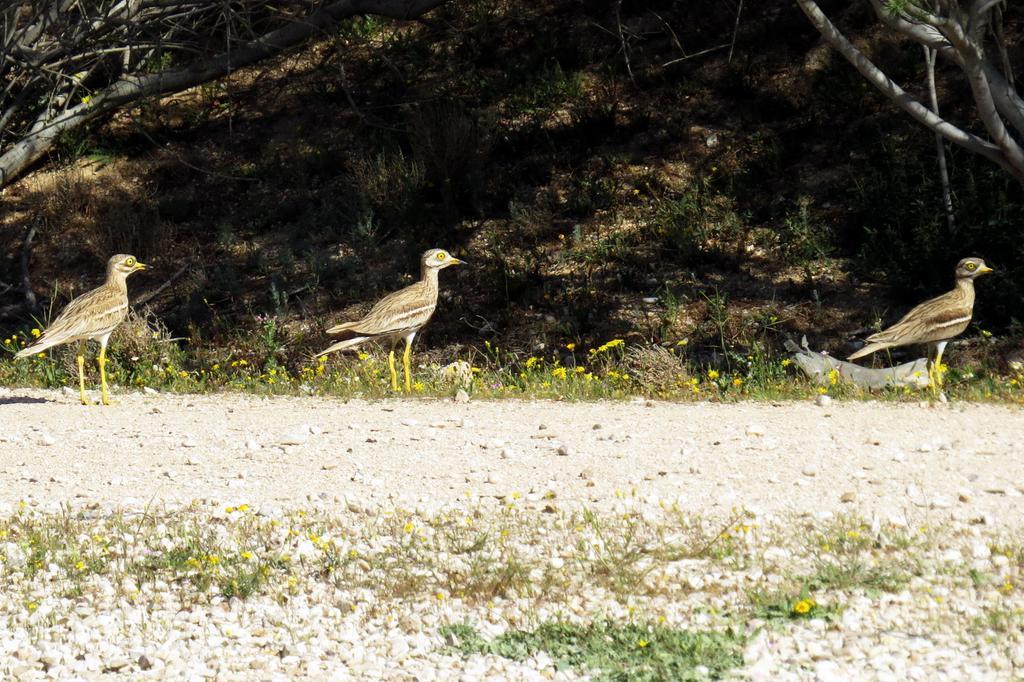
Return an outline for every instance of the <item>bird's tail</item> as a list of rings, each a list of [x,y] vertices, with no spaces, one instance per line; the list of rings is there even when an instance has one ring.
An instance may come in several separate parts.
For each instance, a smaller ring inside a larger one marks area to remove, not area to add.
[[[60,340],[49,340],[45,338],[42,338],[32,345],[25,348],[16,353],[15,358],[26,358],[46,350],[55,345],[59,344]]]
[[[860,358],[884,349],[892,347],[894,344],[886,342],[876,342],[874,343],[869,343],[859,350],[850,355],[847,359],[850,361]]]
[[[353,336],[353,337],[345,339],[334,344],[314,356],[319,357],[335,352],[352,348],[366,341],[370,337],[362,336]]]

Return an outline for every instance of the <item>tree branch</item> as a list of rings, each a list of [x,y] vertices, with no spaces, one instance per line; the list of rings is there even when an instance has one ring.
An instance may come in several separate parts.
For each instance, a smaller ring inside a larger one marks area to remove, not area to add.
[[[77,102],[74,97],[77,80],[69,89],[51,90],[49,103],[32,121],[26,133],[0,155],[0,188],[53,148],[61,133],[102,117],[125,104],[149,97],[183,90],[221,77],[233,71],[279,53],[306,40],[317,32],[347,17],[362,14],[372,14],[402,20],[416,18],[442,4],[446,0],[337,0],[329,4],[316,5],[317,9],[247,42],[229,46],[227,50],[205,61],[149,74],[128,74],[103,87],[98,87],[86,101]],[[45,26],[56,21],[73,0],[55,0],[50,10],[22,30],[17,42],[26,45],[25,37],[42,35]],[[162,13],[170,7],[177,11],[191,4],[209,8],[209,3],[167,2],[147,2],[140,9],[158,8]],[[64,74],[57,72],[54,83],[59,83]]]
[[[1009,166],[995,145],[946,121],[926,108],[887,76],[868,58],[842,35],[824,14],[813,0],[797,0],[797,3],[826,40],[870,82],[913,117],[920,122],[949,140],[996,162],[1005,167]],[[1020,177],[1024,180],[1024,169],[1021,168]]]
[[[1008,171],[1020,182],[1024,183],[1024,155],[1012,140],[997,115],[991,119],[996,109],[991,97],[991,91],[973,79],[985,80],[980,62],[965,65],[968,69],[973,68],[972,90],[978,87],[975,97],[988,95],[985,112],[986,126],[997,140],[996,144],[967,131],[942,118],[905,91],[882,71],[844,36],[838,30],[824,14],[814,0],[797,0],[797,4],[826,40],[870,82],[886,96],[916,120],[948,140],[988,159]],[[1002,134],[998,139],[993,131]]]

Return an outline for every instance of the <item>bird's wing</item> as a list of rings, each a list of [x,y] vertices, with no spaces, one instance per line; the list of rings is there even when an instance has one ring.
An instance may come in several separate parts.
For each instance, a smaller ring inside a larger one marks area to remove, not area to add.
[[[867,342],[900,345],[932,342],[951,338],[963,332],[971,321],[973,306],[971,301],[966,300],[955,290],[919,304],[890,327],[867,338]]]
[[[339,325],[328,330],[329,333],[347,332],[362,336],[383,336],[400,334],[423,326],[431,317],[436,307],[437,295],[421,282],[417,282],[409,286],[386,296],[376,303],[367,315],[360,320]]]
[[[128,309],[128,300],[125,292],[104,285],[72,300],[46,329],[38,341],[33,346],[22,351],[26,353],[35,352],[60,344],[99,337],[111,331],[126,317]]]

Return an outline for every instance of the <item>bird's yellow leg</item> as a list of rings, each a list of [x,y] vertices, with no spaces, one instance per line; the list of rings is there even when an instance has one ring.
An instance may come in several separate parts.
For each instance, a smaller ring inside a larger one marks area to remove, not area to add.
[[[395,363],[395,357],[394,348],[392,347],[388,357],[389,366],[392,390],[397,392],[399,390],[397,374]]]
[[[79,346],[77,357],[78,375],[80,391],[80,400],[83,405],[87,405],[90,404],[86,397],[84,383],[84,357],[81,346]]]
[[[943,380],[943,372],[942,359],[944,348],[944,344],[939,344],[936,357],[934,363],[935,378],[939,387],[941,387]]]
[[[102,344],[98,358],[98,362],[101,380],[101,400],[103,405],[109,405],[110,403],[108,395],[108,390],[105,372],[105,368],[107,360],[105,353],[105,344]]]
[[[406,393],[411,393],[412,389],[411,380],[411,369],[410,364],[411,346],[411,342],[407,341],[403,357],[403,362],[405,378],[405,389]]]

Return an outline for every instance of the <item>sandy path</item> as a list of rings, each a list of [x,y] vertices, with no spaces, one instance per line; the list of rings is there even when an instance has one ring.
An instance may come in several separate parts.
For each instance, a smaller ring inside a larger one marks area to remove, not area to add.
[[[122,395],[112,408],[84,407],[66,393],[0,389],[0,500],[138,505],[153,500],[184,502],[195,499],[289,506],[304,505],[308,499],[351,501],[358,505],[443,504],[461,497],[555,492],[559,501],[607,508],[620,490],[676,500],[688,511],[718,513],[739,504],[761,512],[838,510],[964,520],[988,516],[990,522],[1017,523],[1024,517],[1018,487],[1024,488],[1024,411],[1010,407],[983,405],[925,406],[884,403],[837,403],[824,409],[810,403],[738,404],[475,402],[463,405],[434,400],[367,402],[312,398],[261,399],[238,395]]]

